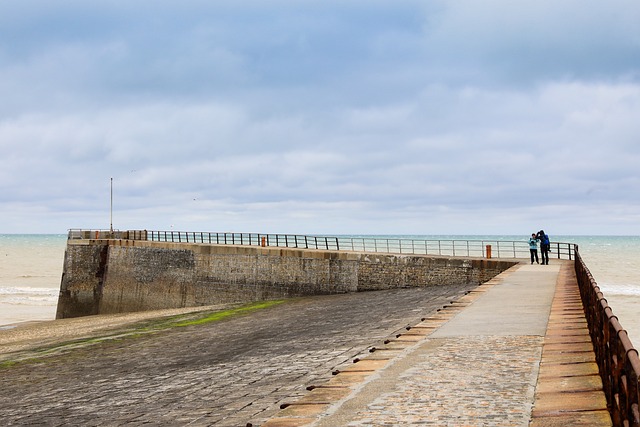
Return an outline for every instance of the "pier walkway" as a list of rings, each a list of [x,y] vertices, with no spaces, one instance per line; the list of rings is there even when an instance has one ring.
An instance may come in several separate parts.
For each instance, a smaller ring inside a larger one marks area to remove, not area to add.
[[[557,261],[549,266],[522,264],[509,270],[438,312],[373,349],[369,357],[355,360],[352,366],[334,371],[335,377],[327,383],[309,387],[311,391],[302,399],[283,405],[284,409],[263,427],[288,427],[310,425],[319,427],[348,426],[394,426],[415,424],[434,426],[611,426],[611,421],[583,312],[572,263]]]
[[[424,425],[439,426],[611,426],[579,297],[572,262],[552,259],[550,266],[520,264],[478,287],[468,285],[390,290],[294,299],[266,309],[214,323],[154,330],[153,324],[124,327],[70,342],[49,343],[41,349],[41,334],[89,321],[103,321],[108,315],[64,320],[0,330],[0,404],[0,417],[5,425],[39,425],[136,426],[140,425],[292,427],[305,425],[338,427]]]

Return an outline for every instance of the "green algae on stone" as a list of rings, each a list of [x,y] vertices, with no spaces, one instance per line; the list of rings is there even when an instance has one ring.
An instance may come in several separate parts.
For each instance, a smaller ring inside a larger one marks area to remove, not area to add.
[[[215,312],[203,317],[190,320],[186,320],[175,323],[173,326],[180,327],[205,324],[222,320],[232,316],[244,314],[263,309],[283,303],[285,300],[273,300],[271,301],[265,301],[248,304],[243,306],[222,311]]]

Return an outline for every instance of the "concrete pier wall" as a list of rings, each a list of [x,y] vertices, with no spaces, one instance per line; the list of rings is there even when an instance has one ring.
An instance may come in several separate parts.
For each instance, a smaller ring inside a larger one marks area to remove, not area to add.
[[[464,283],[482,283],[514,265],[514,261],[371,253],[363,253],[266,247],[153,242],[137,240],[78,239],[68,241],[57,311],[57,318],[205,305],[234,302],[247,302],[307,295],[326,294],[421,286],[441,286]]]

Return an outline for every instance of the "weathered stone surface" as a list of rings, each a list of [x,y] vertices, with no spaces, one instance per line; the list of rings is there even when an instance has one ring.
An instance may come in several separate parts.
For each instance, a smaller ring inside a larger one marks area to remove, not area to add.
[[[463,283],[478,284],[491,278],[515,264],[509,261],[460,259],[414,255],[401,255],[240,246],[117,240],[70,240],[67,245],[57,318],[65,318],[93,314],[104,314],[256,301],[292,297],[411,287],[438,287]]]
[[[469,284],[443,287],[404,289],[302,298],[245,316],[195,327],[179,328],[139,338],[108,342],[0,370],[0,417],[5,425],[99,425],[118,426],[143,424],[238,427],[251,422],[257,426],[279,411],[279,404],[295,401],[308,393],[308,385],[328,385],[348,387],[362,381],[370,372],[343,373],[331,376],[333,370],[360,365],[352,360],[368,353],[370,347],[384,347],[383,341],[430,314],[470,288]]]

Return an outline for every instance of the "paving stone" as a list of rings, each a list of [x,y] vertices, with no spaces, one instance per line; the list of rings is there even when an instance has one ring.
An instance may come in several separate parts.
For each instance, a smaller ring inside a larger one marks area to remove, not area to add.
[[[309,384],[350,384],[363,380],[363,376],[343,374],[332,377],[331,370],[354,366],[353,359],[364,354],[373,346],[384,347],[384,340],[406,331],[405,326],[421,323],[419,319],[436,314],[436,310],[471,289],[472,285],[392,290],[297,299],[269,309],[211,324],[174,329],[142,337],[112,341],[73,350],[32,362],[19,364],[0,370],[0,417],[5,425],[101,425],[105,426],[136,425],[189,425],[244,426],[249,422],[258,426],[280,410],[279,405],[288,399],[304,396]]]

